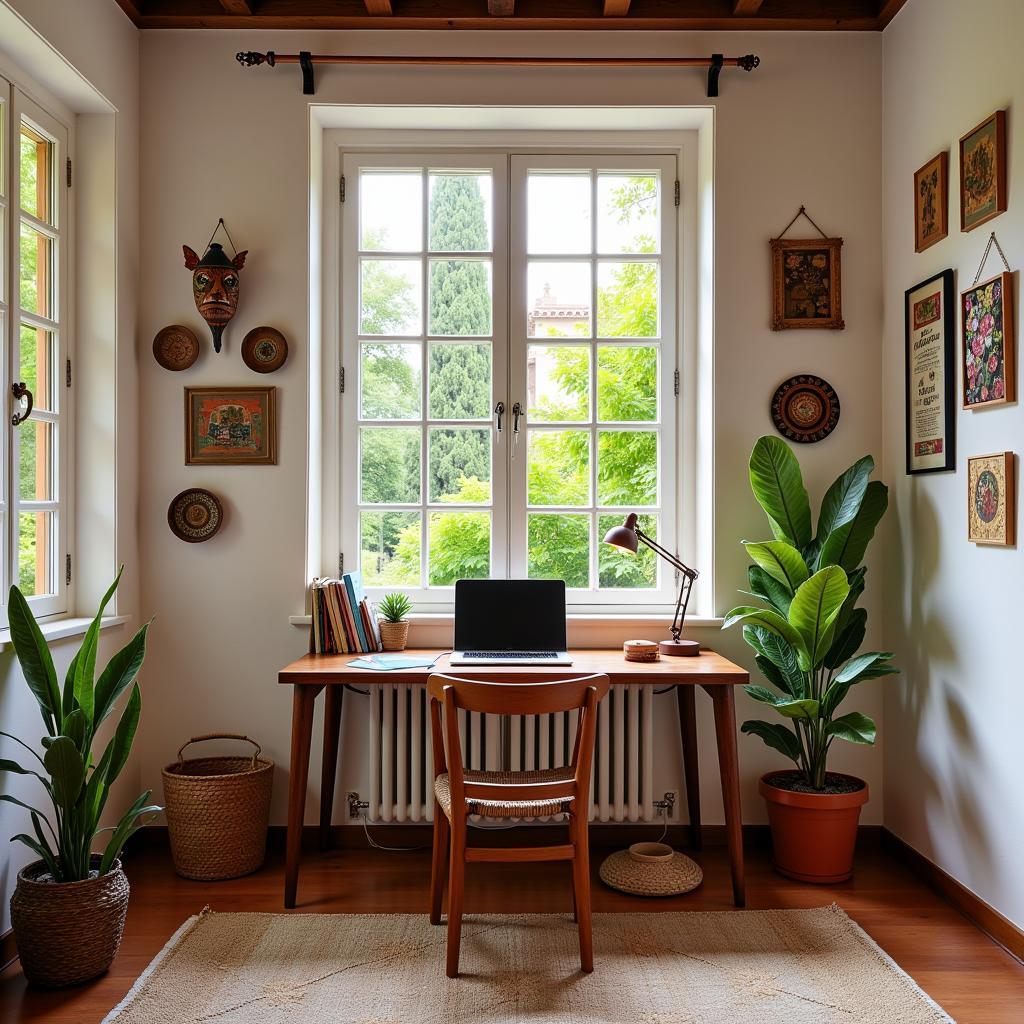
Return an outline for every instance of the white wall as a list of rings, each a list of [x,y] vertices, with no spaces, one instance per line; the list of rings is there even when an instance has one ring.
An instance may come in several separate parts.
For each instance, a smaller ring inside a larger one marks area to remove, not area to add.
[[[700,383],[716,389],[715,484],[703,497],[716,507],[717,549],[700,553],[699,568],[717,567],[716,611],[728,609],[745,579],[746,557],[738,541],[767,534],[746,485],[746,457],[756,436],[772,430],[767,407],[775,385],[794,372],[809,371],[828,377],[840,393],[843,411],[839,428],[829,440],[800,452],[814,496],[860,454],[880,451],[881,397],[877,384],[880,313],[880,37],[876,34],[711,34],[269,33],[159,31],[142,33],[142,307],[139,339],[141,390],[141,488],[142,606],[158,615],[141,737],[142,774],[150,785],[187,736],[222,729],[256,735],[279,765],[273,819],[283,821],[291,695],[275,686],[276,669],[304,651],[307,635],[286,620],[303,609],[307,385],[307,110],[296,68],[242,70],[233,59],[236,50],[529,53],[759,53],[764,63],[753,75],[725,71],[717,111],[715,378]],[[704,104],[704,73],[675,70],[393,68],[317,68],[317,103],[450,104]],[[244,331],[266,322],[288,334],[291,356],[283,369],[265,382],[279,387],[279,464],[272,468],[183,466],[181,409],[183,385],[256,383],[237,355]],[[768,238],[779,232],[802,202],[826,230],[844,237],[845,332],[770,332]],[[147,351],[154,333],[168,322],[200,327],[180,249],[203,244],[222,215],[239,247],[249,249],[239,311],[221,356],[214,356],[203,328],[204,352],[193,369],[175,375],[158,368]],[[213,541],[195,547],[178,542],[166,528],[166,508],[173,495],[190,483],[214,488],[226,502],[226,526]],[[755,778],[779,761],[755,739],[740,738],[746,820],[764,821]],[[881,821],[881,753],[848,747],[836,752],[835,767],[860,772],[874,789],[864,820]],[[701,701],[705,821],[722,821],[708,701]],[[739,637],[708,631],[701,638],[734,658],[751,663]],[[338,790],[365,787],[363,763],[350,752]],[[861,690],[863,710],[880,716],[881,692],[874,684]],[[307,820],[315,820],[318,761],[313,759]],[[358,736],[362,720],[346,714],[348,736]],[[877,628],[878,593],[868,596]],[[740,714],[753,709],[742,696]]]
[[[885,466],[896,504],[886,539],[886,635],[905,671],[902,683],[886,687],[885,825],[1019,925],[1024,927],[1024,887],[1019,862],[1024,833],[1020,723],[1024,718],[1019,639],[1021,601],[1024,597],[1024,550],[978,547],[966,541],[966,461],[969,456],[1007,450],[1021,454],[1024,412],[1018,403],[992,410],[956,413],[957,472],[914,477],[904,476],[904,290],[942,270],[954,268],[957,290],[970,286],[991,230],[995,230],[1014,271],[1024,262],[1024,130],[1020,122],[1024,76],[1017,45],[1024,32],[1024,7],[1016,0],[978,0],[970,5],[970,29],[965,36],[963,5],[954,0],[912,0],[884,32],[884,340],[883,363]],[[959,232],[958,138],[998,108],[1008,108],[1009,209],[969,234]],[[914,253],[911,193],[913,172],[942,149],[950,152],[949,236],[919,255]],[[968,41],[985,25],[983,50]],[[994,252],[986,277],[1002,269]]]

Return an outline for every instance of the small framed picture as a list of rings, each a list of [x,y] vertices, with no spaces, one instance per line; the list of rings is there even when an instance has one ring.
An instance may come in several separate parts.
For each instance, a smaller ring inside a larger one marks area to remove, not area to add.
[[[1015,456],[1011,451],[995,454],[968,458],[968,538],[972,543],[1005,546],[1015,546],[1016,505],[1015,484]]]
[[[948,235],[948,153],[943,151],[923,166],[914,174],[914,202],[915,252],[922,252]]]
[[[1013,275],[1007,271],[972,286],[961,293],[962,365],[963,408],[972,410],[1014,401],[1016,397],[1015,343],[1013,289]]]
[[[185,387],[185,440],[187,465],[276,464],[276,387]]]
[[[1007,210],[1006,120],[1006,110],[998,110],[959,140],[960,172],[960,212],[961,230],[967,232]]]
[[[790,239],[776,238],[771,240],[773,296],[772,330],[805,328],[844,329],[841,305],[841,256],[842,238],[824,238]]]

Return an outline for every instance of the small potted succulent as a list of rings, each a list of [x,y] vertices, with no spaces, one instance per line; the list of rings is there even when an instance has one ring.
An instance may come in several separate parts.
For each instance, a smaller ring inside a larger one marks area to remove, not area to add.
[[[781,439],[769,436],[759,438],[750,457],[749,474],[754,496],[765,511],[774,540],[743,544],[754,563],[748,570],[749,595],[762,605],[744,605],[729,611],[723,628],[739,625],[767,685],[747,685],[746,693],[781,716],[784,722],[745,721],[741,731],[755,735],[794,762],[797,770],[769,772],[760,779],[759,791],[767,802],[776,868],[784,875],[803,881],[829,883],[850,878],[860,812],[869,795],[866,783],[853,776],[827,771],[827,758],[835,740],[867,745],[875,743],[876,727],[871,718],[859,712],[837,713],[854,685],[898,672],[889,652],[858,653],[865,636],[867,612],[856,605],[864,589],[866,570],[862,562],[876,527],[887,508],[887,487],[869,479],[875,464],[869,455],[857,461],[830,486],[822,501],[815,532],[812,536],[810,505],[797,458]]]
[[[102,614],[120,579],[121,572],[106,594],[60,689],[47,644],[21,591],[13,586],[9,596],[9,623],[12,641],[27,685],[38,704],[46,731],[41,741],[41,754],[26,742],[4,731],[0,735],[24,748],[21,760],[0,759],[0,772],[36,777],[53,809],[45,812],[8,793],[0,794],[0,799],[28,810],[34,833],[13,836],[41,858],[20,870],[11,903],[11,920],[24,974],[31,983],[46,987],[62,987],[83,982],[106,971],[119,949],[130,889],[119,858],[126,841],[144,822],[144,817],[163,808],[148,804],[149,790],[136,799],[114,827],[100,828],[100,821],[111,787],[126,765],[140,716],[141,696],[136,677],[144,660],[148,622],[95,678],[96,658]],[[92,750],[97,731],[130,687],[130,692],[114,731],[97,760]],[[101,851],[93,851],[94,840],[103,833],[111,833]]]
[[[400,592],[392,592],[382,599],[379,609],[381,615],[380,626],[382,644],[384,651],[403,651],[407,645],[410,622],[407,617],[413,606],[408,596]]]

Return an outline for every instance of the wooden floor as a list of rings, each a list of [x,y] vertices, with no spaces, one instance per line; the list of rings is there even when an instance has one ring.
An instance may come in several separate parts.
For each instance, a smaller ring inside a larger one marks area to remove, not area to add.
[[[860,852],[854,881],[831,887],[817,887],[786,881],[772,871],[767,850],[748,850],[748,908],[802,908],[837,902],[960,1024],[1020,1024],[1024,1019],[1024,967],[924,886],[907,869],[875,848]],[[207,905],[221,911],[281,911],[283,859],[274,853],[263,870],[246,878],[220,883],[192,883],[174,875],[167,853],[151,850],[136,853],[125,866],[133,889],[122,950],[109,973],[97,981],[69,991],[50,993],[29,991],[16,964],[0,975],[0,1022],[46,1022],[50,1024],[97,1024],[122,996],[181,922]],[[300,880],[298,912],[428,912],[429,852],[391,853],[368,850],[305,854]],[[482,865],[471,865],[467,876],[466,912],[568,912],[571,908],[568,872],[563,865]],[[724,848],[711,848],[696,856],[706,872],[702,888],[687,896],[662,900],[634,898],[610,891],[597,880],[596,870],[605,851],[594,852],[594,909],[598,912],[630,911],[731,910],[728,863]]]

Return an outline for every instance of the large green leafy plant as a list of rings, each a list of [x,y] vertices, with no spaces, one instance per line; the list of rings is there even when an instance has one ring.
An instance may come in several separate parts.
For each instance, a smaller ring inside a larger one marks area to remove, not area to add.
[[[898,672],[888,652],[857,653],[864,639],[868,613],[856,605],[865,587],[864,555],[888,504],[886,485],[869,479],[875,464],[867,455],[844,472],[826,491],[813,535],[809,501],[798,461],[789,447],[779,438],[767,436],[758,439],[750,458],[749,475],[753,494],[767,515],[774,540],[743,543],[755,564],[748,567],[749,593],[763,606],[741,605],[728,613],[723,629],[741,624],[745,641],[756,651],[756,664],[770,686],[748,685],[745,690],[756,700],[771,707],[790,724],[757,720],[743,722],[742,732],[754,734],[795,762],[805,784],[819,791],[826,786],[826,759],[834,739],[869,745],[875,742],[877,728],[871,718],[859,712],[836,715],[840,705],[856,683]]]
[[[142,699],[136,677],[144,660],[148,623],[142,626],[129,643],[112,657],[97,679],[95,675],[101,617],[119,582],[121,571],[107,592],[60,689],[49,650],[27,602],[18,587],[11,587],[9,602],[9,624],[14,647],[27,684],[39,706],[47,734],[42,739],[42,757],[22,740],[2,730],[0,734],[22,746],[39,764],[41,771],[12,760],[0,759],[0,771],[36,777],[52,803],[52,816],[9,794],[0,794],[0,799],[29,810],[35,836],[20,834],[11,838],[25,844],[41,858],[56,882],[81,881],[89,877],[94,839],[103,832],[111,832],[97,867],[101,876],[110,870],[128,838],[144,823],[143,816],[163,809],[147,804],[151,790],[144,793],[128,809],[115,827],[98,828],[111,786],[127,762],[139,720]],[[120,696],[132,687],[115,730],[97,763],[93,760],[92,745],[100,725],[112,713]]]

